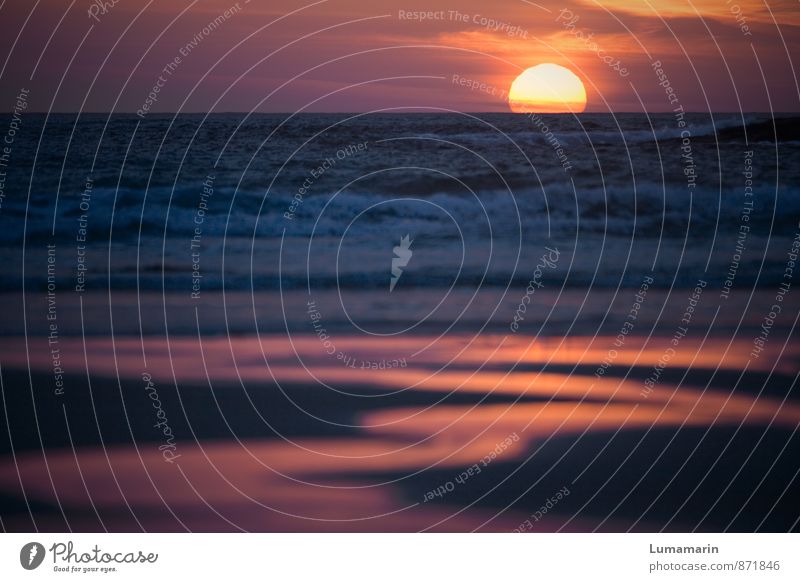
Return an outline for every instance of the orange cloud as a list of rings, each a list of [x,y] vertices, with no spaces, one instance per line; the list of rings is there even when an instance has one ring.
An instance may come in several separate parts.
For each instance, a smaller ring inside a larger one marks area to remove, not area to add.
[[[621,12],[649,17],[673,18],[678,17],[708,17],[723,20],[733,20],[745,27],[748,22],[773,22],[773,15],[775,21],[781,24],[800,24],[800,15],[796,1],[771,1],[768,5],[761,0],[660,0],[656,1],[644,0],[581,0],[588,6],[605,8],[613,12]]]

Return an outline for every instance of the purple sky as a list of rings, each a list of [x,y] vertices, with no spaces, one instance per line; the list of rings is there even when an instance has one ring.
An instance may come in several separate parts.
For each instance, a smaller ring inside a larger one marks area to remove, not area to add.
[[[4,64],[0,86],[0,111],[12,111],[20,89],[29,89],[29,108],[38,111],[99,111],[134,112],[148,106],[148,112],[199,111],[359,111],[398,107],[429,107],[468,111],[508,111],[503,92],[523,69],[546,61],[571,68],[586,85],[589,111],[666,111],[680,104],[687,111],[800,111],[798,84],[792,60],[800,55],[800,5],[795,1],[660,0],[502,1],[491,3],[477,1],[333,0],[309,3],[278,0],[120,0],[101,9],[102,0],[6,0],[0,4],[0,42]],[[667,81],[659,80],[652,63],[659,61]],[[423,10],[432,14],[422,22],[409,14]],[[674,93],[672,106],[666,92],[667,84]],[[154,87],[159,88],[155,99],[147,99]]]

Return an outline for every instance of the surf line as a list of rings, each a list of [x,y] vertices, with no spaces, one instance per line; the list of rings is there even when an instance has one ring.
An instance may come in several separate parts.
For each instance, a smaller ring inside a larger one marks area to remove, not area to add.
[[[545,247],[546,253],[543,254],[535,268],[532,276],[526,288],[526,292],[521,299],[509,328],[515,334],[519,328],[519,323],[525,319],[524,315],[531,300],[537,289],[541,289],[544,286],[541,280],[545,269],[555,269],[557,265],[560,255],[559,250]]]

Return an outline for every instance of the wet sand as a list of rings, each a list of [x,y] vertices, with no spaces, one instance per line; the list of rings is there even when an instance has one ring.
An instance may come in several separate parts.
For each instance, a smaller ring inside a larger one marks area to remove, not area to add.
[[[287,338],[275,336],[160,340],[153,338],[61,338],[60,349],[67,373],[62,394],[56,394],[45,338],[1,339],[3,402],[9,428],[0,432],[0,515],[8,531],[421,531],[797,531],[800,459],[800,402],[790,394],[796,379],[798,351],[791,343],[775,342],[761,359],[748,360],[748,343],[685,338],[651,390],[643,390],[669,338],[632,338],[600,379],[595,374],[614,338],[531,338],[496,336],[409,337],[386,340],[337,337],[337,350],[358,362],[389,362],[417,352],[404,366],[385,369],[352,367],[326,352],[315,335]],[[553,503],[557,491],[570,491]]]

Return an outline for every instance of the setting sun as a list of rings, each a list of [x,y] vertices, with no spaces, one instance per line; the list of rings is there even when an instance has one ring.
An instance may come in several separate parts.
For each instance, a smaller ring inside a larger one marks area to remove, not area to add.
[[[511,110],[516,113],[579,113],[585,110],[587,100],[585,88],[581,80],[573,72],[566,68],[552,63],[545,63],[527,69],[515,79],[510,88],[508,100]]]

